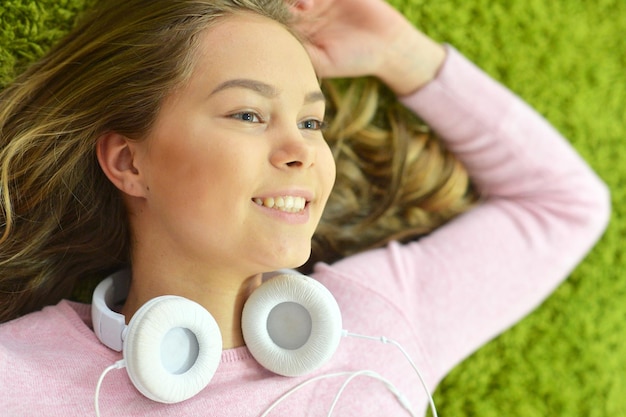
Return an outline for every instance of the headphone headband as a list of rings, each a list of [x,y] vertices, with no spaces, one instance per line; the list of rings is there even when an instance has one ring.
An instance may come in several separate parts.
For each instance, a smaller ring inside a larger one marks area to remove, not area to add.
[[[130,270],[121,270],[102,281],[96,288],[93,294],[91,312],[94,331],[99,340],[108,347],[116,351],[121,352],[123,348],[123,337],[126,326],[125,317],[121,314],[114,311],[115,306],[121,304],[125,299],[128,293],[130,282],[131,274]]]

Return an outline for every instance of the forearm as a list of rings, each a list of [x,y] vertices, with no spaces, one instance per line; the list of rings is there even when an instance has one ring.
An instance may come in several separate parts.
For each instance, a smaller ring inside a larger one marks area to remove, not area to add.
[[[594,173],[559,132],[533,109],[503,86],[492,79],[451,48],[449,55],[437,78],[416,93],[402,98],[405,104],[421,116],[442,138],[448,147],[467,168],[473,181],[485,196],[507,198],[545,195],[538,201],[547,201],[566,191],[570,193],[572,198],[586,198],[581,192],[580,186],[588,187],[594,201],[605,196],[606,190]],[[574,186],[577,181],[583,183]]]

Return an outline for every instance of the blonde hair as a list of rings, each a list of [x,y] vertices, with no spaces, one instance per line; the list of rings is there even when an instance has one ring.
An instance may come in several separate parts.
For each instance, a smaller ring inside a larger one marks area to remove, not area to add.
[[[401,105],[378,81],[371,79],[357,79],[346,83],[325,82],[323,86],[328,98],[330,125],[325,135],[333,151],[337,166],[337,181],[312,243],[312,256],[302,270],[308,272],[317,261],[331,262],[355,253],[383,246],[393,240],[405,242],[422,237],[475,205],[479,196],[472,187],[466,169],[442,144],[438,137],[420,120]]]
[[[222,17],[245,11],[263,15],[284,24],[289,30],[290,18],[282,0],[105,0],[68,36],[0,93],[0,323],[68,298],[78,280],[97,280],[130,263],[131,238],[121,195],[103,174],[95,158],[95,143],[103,133],[114,131],[139,141],[150,131],[163,99],[188,79],[194,64],[194,52],[198,35]],[[337,183],[313,242],[313,255],[305,270],[315,261],[331,261],[362,250],[382,245],[393,239],[405,240],[420,237],[472,205],[474,199],[465,171],[418,119],[390,100],[379,102],[379,84],[361,80],[339,88],[336,83],[325,83],[323,87],[329,98],[330,129],[325,133],[337,159]]]
[[[193,55],[198,35],[218,19],[244,11],[266,16],[286,25],[290,17],[282,0],[107,0],[101,2],[83,22],[45,56],[20,76],[0,94],[0,323],[54,303],[70,294],[78,277],[102,277],[113,270],[129,263],[130,239],[124,206],[118,192],[102,173],[96,159],[95,146],[97,137],[110,130],[138,140],[146,135],[153,123],[163,99],[188,78],[194,65]]]

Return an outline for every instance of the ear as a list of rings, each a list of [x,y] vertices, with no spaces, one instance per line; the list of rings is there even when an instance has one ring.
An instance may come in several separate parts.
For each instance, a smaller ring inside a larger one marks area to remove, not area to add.
[[[123,135],[113,132],[109,132],[98,138],[96,150],[97,158],[102,170],[112,183],[119,189],[130,196],[139,197],[145,197],[146,188],[144,185],[144,179],[136,165],[136,147],[137,143],[130,140]]]

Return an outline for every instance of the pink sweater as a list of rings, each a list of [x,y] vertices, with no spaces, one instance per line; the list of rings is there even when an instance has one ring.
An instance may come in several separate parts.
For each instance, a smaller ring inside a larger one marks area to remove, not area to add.
[[[403,101],[444,137],[447,145],[463,162],[487,201],[421,240],[407,245],[394,244],[342,260],[334,265],[317,265],[314,276],[335,294],[342,311],[345,330],[366,335],[383,336],[399,341],[410,353],[432,390],[452,367],[535,308],[572,270],[602,234],[609,216],[609,195],[604,185],[566,142],[549,124],[511,93],[485,75],[450,47],[448,58],[437,79]],[[0,326],[0,414],[11,416],[94,416],[93,398],[97,380],[104,369],[122,357],[99,343],[90,327],[89,306],[66,301]],[[257,365],[245,347],[224,351],[219,369],[208,387],[192,399],[173,405],[156,404],[140,395],[131,384],[125,370],[114,370],[106,376],[100,395],[101,416],[259,416],[284,392],[315,375],[293,378],[277,376]],[[395,384],[421,414],[428,403],[414,371],[395,347],[372,341],[344,337],[331,361],[314,375],[370,368]],[[405,415],[395,399],[379,382],[362,376],[348,386],[333,415],[341,416]],[[315,381],[281,403],[270,415],[325,415],[345,377]]]

